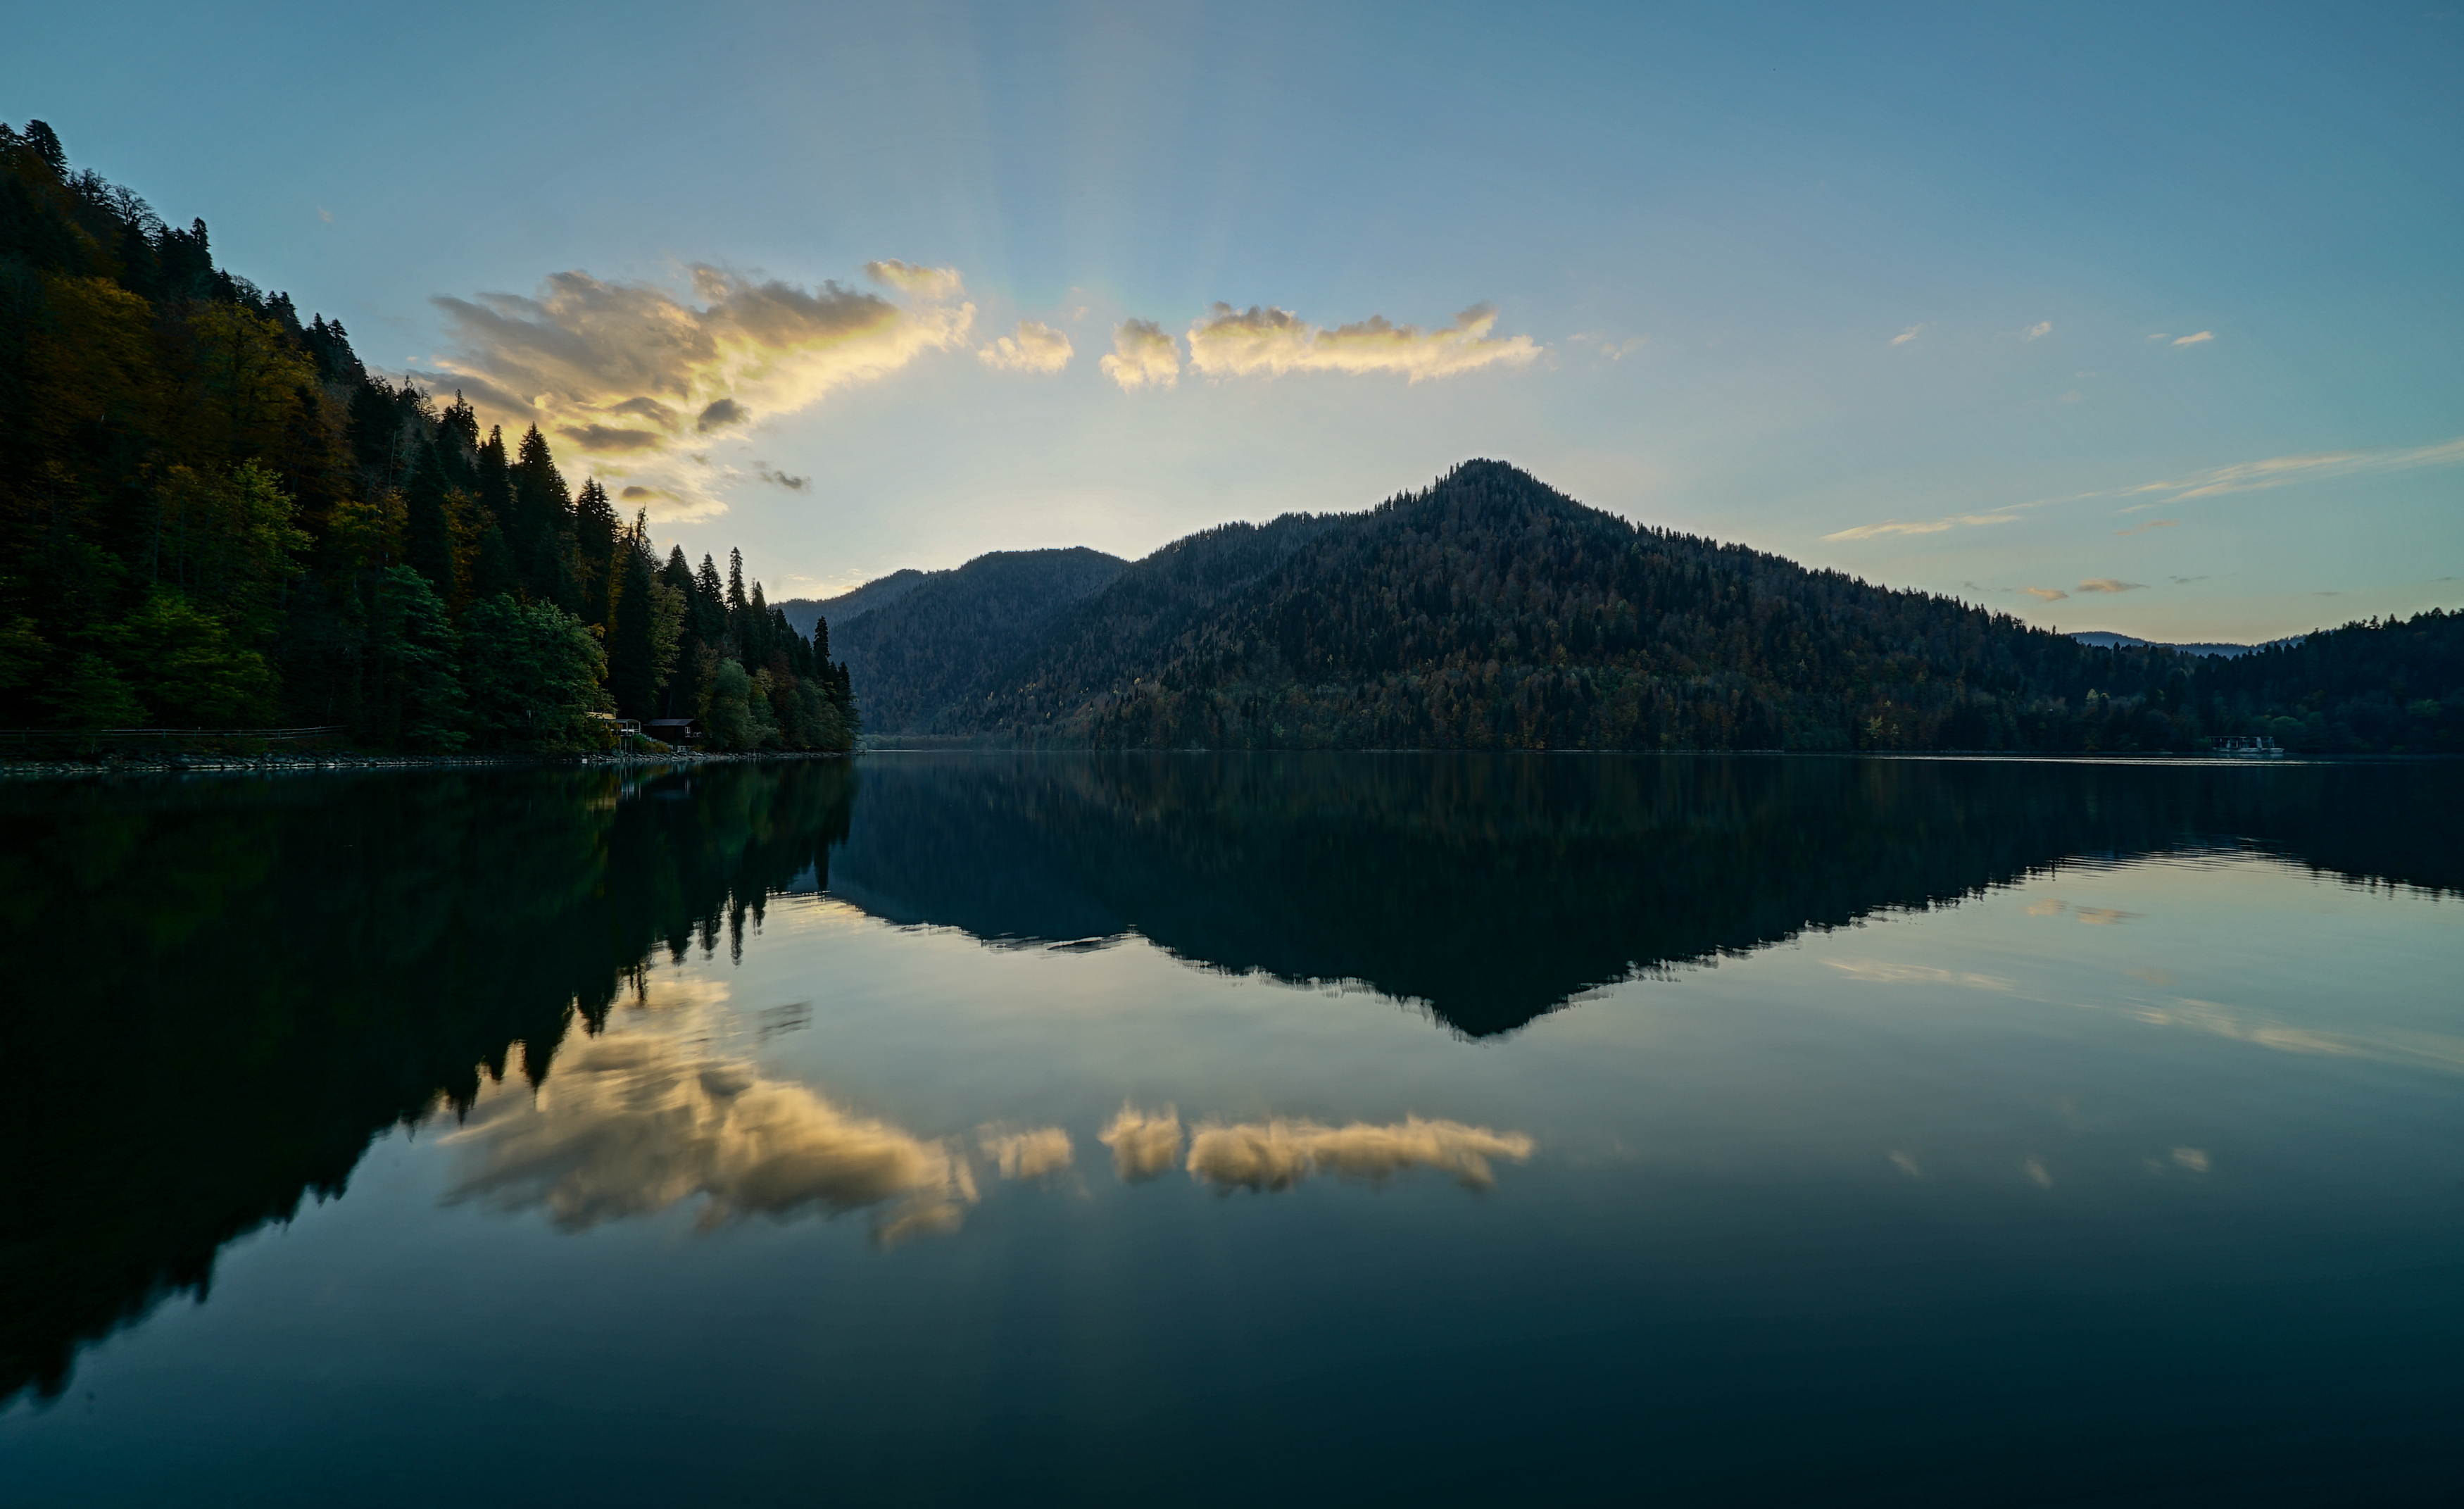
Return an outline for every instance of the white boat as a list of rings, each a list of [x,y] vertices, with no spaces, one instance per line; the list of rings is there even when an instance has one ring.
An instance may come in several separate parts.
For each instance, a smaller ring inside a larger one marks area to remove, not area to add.
[[[2262,736],[2220,737],[2214,741],[2213,753],[2220,757],[2242,759],[2283,759],[2286,752],[2270,738]]]

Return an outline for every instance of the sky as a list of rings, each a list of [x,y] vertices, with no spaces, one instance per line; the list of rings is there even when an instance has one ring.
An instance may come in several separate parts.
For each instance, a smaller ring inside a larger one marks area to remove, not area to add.
[[[595,475],[693,556],[739,546],[773,598],[835,592],[900,567],[947,568],[986,550],[1087,544],[1133,558],[1218,521],[1369,507],[1481,455],[1515,462],[1572,497],[1626,518],[1997,608],[2041,625],[2181,640],[2251,640],[2464,600],[2464,5],[2174,6],[707,5],[492,7],[96,4],[15,15],[0,68],[0,120],[50,122],[75,163],[136,189],[173,224],[205,218],[218,263],[344,323],[370,366],[547,433],[570,477]]]

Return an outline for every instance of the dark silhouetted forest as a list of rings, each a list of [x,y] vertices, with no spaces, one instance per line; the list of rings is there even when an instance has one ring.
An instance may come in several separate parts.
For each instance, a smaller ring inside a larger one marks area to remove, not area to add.
[[[955,570],[930,573],[858,612],[841,614],[838,646],[853,681],[866,687],[867,715],[878,727],[919,728],[939,709],[977,702],[1000,687],[1011,661],[1065,608],[1111,583],[1125,568],[1120,559],[1089,548],[988,553]],[[853,598],[897,582],[891,578],[859,589]]]
[[[1095,746],[2136,751],[2197,750],[2217,735],[2271,734],[2300,751],[2464,751],[2464,618],[2433,611],[2401,623],[2355,625],[2238,659],[2199,658],[2160,648],[2098,648],[1950,598],[1886,588],[1740,546],[1633,524],[1568,499],[1509,465],[1480,460],[1369,512],[1222,526],[1177,542],[1052,611],[1040,626],[960,610],[935,579],[843,626],[843,638],[901,645],[897,656],[848,660],[880,728]],[[903,626],[933,623],[929,652]]]
[[[299,321],[291,301],[214,265],[205,222],[173,229],[133,193],[69,166],[56,134],[38,121],[20,133],[0,124],[0,728],[49,730],[342,725],[364,746],[426,751],[587,750],[612,738],[600,715],[699,717],[723,748],[846,749],[857,721],[846,669],[830,661],[825,623],[799,633],[732,558],[724,581],[712,559],[656,558],[642,516],[623,521],[596,478],[569,486],[541,433],[483,432],[473,411],[366,371],[340,322]]]

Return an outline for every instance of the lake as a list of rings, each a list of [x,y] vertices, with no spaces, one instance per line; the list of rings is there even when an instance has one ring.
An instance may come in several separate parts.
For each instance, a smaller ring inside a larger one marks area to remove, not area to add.
[[[8,1161],[0,1264],[0,1504],[1600,1500],[1868,1503],[2450,1502],[2464,1485],[2464,825],[2455,766],[1674,757],[914,754],[676,768],[468,770],[0,785],[15,987],[0,1009]]]

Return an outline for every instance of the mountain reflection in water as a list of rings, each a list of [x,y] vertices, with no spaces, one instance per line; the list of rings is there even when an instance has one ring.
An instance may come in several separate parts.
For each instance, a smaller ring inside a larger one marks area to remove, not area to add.
[[[203,1294],[225,1243],[341,1191],[374,1137],[447,1107],[464,1201],[531,1209],[573,1229],[697,1199],[703,1221],[865,1212],[884,1240],[957,1225],[984,1177],[1054,1180],[1075,1163],[1067,1132],[1034,1124],[914,1133],[676,1035],[603,1031],[656,956],[739,949],[775,897],[825,891],[892,923],[950,926],[1003,946],[1143,936],[1191,965],[1298,982],[1361,982],[1471,1037],[1506,1033],[1596,986],[1899,909],[1945,904],[2056,863],[2209,846],[2257,846],[2334,874],[2444,891],[2464,888],[2464,842],[2443,767],[2209,768],[1991,763],[1586,757],[966,756],[724,766],[650,774],[556,769],[11,786],[0,789],[0,901],[28,951],[16,998],[0,1015],[0,1061],[23,1067],[0,1110],[16,1160],[0,1226],[0,1398],[61,1388],[78,1348],[182,1292]],[[1373,1182],[1421,1167],[1479,1188],[1533,1149],[1525,1133],[1417,1117],[1377,1123],[1216,1116],[1127,1105],[1098,1138],[1125,1182],[1178,1170],[1217,1190],[1282,1190],[1316,1175]]]

